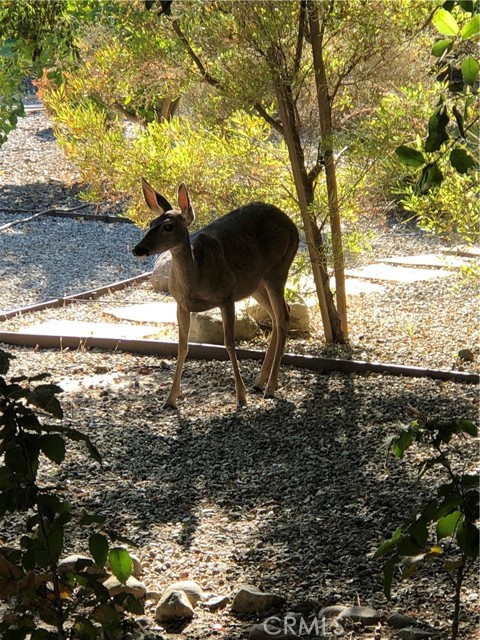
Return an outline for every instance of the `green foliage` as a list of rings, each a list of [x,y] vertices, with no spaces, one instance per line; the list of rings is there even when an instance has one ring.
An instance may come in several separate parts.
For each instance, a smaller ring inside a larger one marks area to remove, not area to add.
[[[463,176],[473,175],[478,183],[479,166],[477,153],[479,138],[477,93],[480,67],[477,58],[474,43],[480,32],[479,6],[477,2],[464,2],[451,0],[436,9],[431,22],[442,37],[433,44],[431,53],[437,60],[436,64],[440,95],[437,104],[429,116],[427,137],[413,147],[403,144],[396,148],[397,157],[404,166],[416,170],[421,169],[419,176],[415,171],[415,186],[413,193],[428,197],[446,181],[451,172],[457,172]],[[434,231],[438,228],[453,226],[453,230],[463,234],[462,227],[467,227],[466,239],[473,240],[471,231],[476,221],[471,217],[462,225],[456,225],[456,215],[450,215],[447,224],[442,223],[443,208],[436,213],[434,226],[428,216],[425,221],[422,212],[418,212],[420,223]],[[449,195],[461,198],[462,189],[470,188],[468,177],[460,186],[460,191]],[[412,207],[412,194],[407,193],[408,205]],[[436,196],[430,199],[430,212],[435,204]],[[458,185],[458,181],[450,180],[450,186]],[[465,217],[469,216],[470,211],[466,211]]]
[[[0,4],[0,84],[2,88],[0,99],[0,145],[5,141],[10,130],[16,126],[18,117],[24,115],[22,100],[22,83],[25,77],[40,73],[43,67],[51,63],[53,56],[68,59],[73,65],[75,54],[72,26],[66,15],[68,4],[67,0],[50,0],[46,2],[39,0],[23,0],[19,2],[9,0]]]
[[[67,440],[83,443],[92,457],[100,463],[100,454],[90,439],[79,431],[61,424],[63,412],[57,396],[63,391],[57,385],[43,383],[49,375],[21,376],[7,380],[4,376],[8,373],[11,356],[0,349],[0,520],[15,514],[23,523],[24,531],[18,547],[0,547],[0,599],[8,612],[0,622],[0,634],[3,640],[65,638],[68,627],[74,627],[77,637],[89,640],[121,638],[128,623],[127,612],[141,613],[142,606],[129,595],[121,594],[112,597],[102,583],[106,576],[104,569],[108,558],[110,569],[121,583],[125,583],[132,571],[132,561],[126,549],[110,545],[114,538],[99,532],[89,533],[89,547],[97,569],[92,571],[91,561],[79,558],[74,566],[62,571],[60,563],[71,529],[75,526],[91,527],[105,521],[97,514],[75,513],[72,505],[38,482],[43,456],[58,466],[65,458]],[[43,422],[44,415],[57,419],[54,424]]]
[[[385,594],[390,598],[393,579],[397,573],[404,578],[410,578],[424,562],[439,558],[443,558],[443,567],[452,578],[455,588],[456,602],[453,629],[458,631],[458,621],[461,586],[467,569],[471,567],[479,554],[479,531],[477,523],[479,508],[479,474],[457,473],[454,463],[458,438],[477,438],[478,428],[472,421],[465,419],[452,419],[447,421],[431,420],[421,416],[391,439],[390,450],[395,457],[401,459],[414,444],[427,445],[433,453],[419,465],[419,479],[429,470],[438,469],[446,476],[446,481],[438,487],[435,495],[425,503],[395,531],[392,537],[382,543],[376,553],[376,558],[385,558],[384,580]],[[443,547],[438,543],[447,540]],[[433,533],[437,539],[431,542]]]
[[[475,242],[478,238],[480,227],[480,214],[478,203],[480,192],[480,186],[476,175],[469,171],[465,174],[455,171],[448,167],[448,162],[445,158],[440,164],[445,174],[444,178],[435,190],[430,190],[427,194],[419,193],[414,184],[400,189],[403,208],[412,214],[412,218],[416,219],[421,227],[429,232],[443,236],[447,239],[454,239],[456,235],[460,235],[467,242]]]
[[[90,197],[98,199],[106,197],[129,198],[131,203],[127,215],[140,225],[146,225],[151,217],[144,204],[138,178],[143,175],[172,200],[181,181],[187,180],[200,222],[204,223],[231,208],[252,200],[253,192],[256,199],[265,199],[284,208],[297,209],[292,197],[293,189],[289,169],[288,155],[284,144],[272,142],[270,127],[260,118],[240,112],[217,124],[204,121],[199,114],[195,119],[177,116],[158,122],[154,120],[145,127],[138,125],[126,125],[120,116],[109,113],[105,105],[88,96],[91,91],[89,75],[65,73],[64,82],[59,88],[45,77],[40,84],[42,98],[51,114],[58,141],[67,155],[73,159],[79,168],[83,179],[89,186]]]

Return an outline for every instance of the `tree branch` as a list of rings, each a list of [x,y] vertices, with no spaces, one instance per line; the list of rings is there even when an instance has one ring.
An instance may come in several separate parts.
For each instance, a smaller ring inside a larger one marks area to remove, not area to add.
[[[177,20],[172,20],[172,25],[176,34],[185,47],[188,54],[201,74],[203,80],[212,86],[222,89],[220,81],[209,73],[198,56],[193,49],[188,39],[182,30]],[[260,102],[253,102],[252,106],[265,121],[283,136],[284,132],[281,123],[274,119],[266,110]]]

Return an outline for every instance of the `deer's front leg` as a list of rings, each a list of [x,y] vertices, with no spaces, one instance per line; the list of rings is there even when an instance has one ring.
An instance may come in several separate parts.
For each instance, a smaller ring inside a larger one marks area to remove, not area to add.
[[[188,340],[190,325],[190,312],[186,309],[177,305],[177,318],[179,334],[177,360],[173,383],[169,394],[163,408],[176,408],[176,401],[180,394],[181,382],[183,367],[188,351]]]
[[[235,309],[233,300],[224,304],[221,308],[224,332],[224,343],[232,364],[235,381],[236,396],[238,408],[246,405],[246,388],[240,373],[235,350],[234,325],[235,321]]]

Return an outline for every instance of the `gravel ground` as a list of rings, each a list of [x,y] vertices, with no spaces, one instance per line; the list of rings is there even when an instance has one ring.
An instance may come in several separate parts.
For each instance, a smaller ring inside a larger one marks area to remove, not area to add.
[[[149,590],[160,591],[176,579],[195,578],[209,593],[233,595],[243,581],[286,596],[289,609],[311,599],[316,608],[335,603],[372,605],[384,618],[396,608],[435,628],[435,637],[448,637],[453,591],[447,577],[434,566],[424,566],[412,580],[394,583],[394,602],[387,602],[382,593],[381,565],[372,558],[372,551],[444,479],[429,472],[418,482],[415,466],[427,453],[419,448],[400,462],[386,459],[386,442],[400,426],[410,423],[416,409],[433,418],[477,418],[478,394],[473,385],[379,376],[322,375],[288,367],[282,369],[282,386],[275,401],[252,396],[246,411],[235,411],[230,366],[219,362],[188,362],[184,373],[183,398],[176,413],[160,409],[172,376],[173,361],[122,353],[78,350],[48,351],[6,346],[15,355],[11,375],[49,373],[63,388],[64,422],[90,435],[105,459],[102,468],[90,461],[81,449],[71,446],[66,463],[59,472],[45,465],[42,478],[79,507],[95,508],[108,516],[110,527],[135,540],[144,571],[143,579]],[[309,340],[289,340],[288,350],[434,367],[476,369],[479,356],[475,304],[476,287],[459,276],[411,285],[387,284],[384,293],[350,297],[351,348],[325,350],[317,324]],[[130,225],[108,225],[47,218],[0,232],[0,298],[4,309],[90,288],[146,270],[130,261],[128,248],[141,233]],[[0,208],[38,210],[53,204],[70,207],[79,204],[74,172],[57,151],[43,113],[26,117],[0,152]],[[2,323],[5,330],[52,318],[99,319],[105,305],[155,299],[146,284],[104,297],[96,303],[82,303]],[[245,638],[254,618],[235,617],[228,608],[214,614],[201,609],[183,632],[164,634],[172,639]],[[430,251],[440,244],[415,231],[376,223],[373,258]],[[471,574],[464,585],[461,636],[474,640],[478,623],[478,582]],[[460,441],[458,465],[473,471],[478,461],[478,449]],[[19,532],[12,524],[2,527],[1,542],[14,544]],[[247,386],[253,382],[258,364],[241,362]],[[458,349],[470,347],[477,362],[458,361]],[[75,531],[71,549],[81,550],[85,540]],[[393,631],[383,624],[376,637],[390,637]],[[145,610],[152,624],[154,603],[149,601]],[[373,633],[355,629],[357,637],[373,638]],[[0,223],[13,219],[11,213],[0,218]]]

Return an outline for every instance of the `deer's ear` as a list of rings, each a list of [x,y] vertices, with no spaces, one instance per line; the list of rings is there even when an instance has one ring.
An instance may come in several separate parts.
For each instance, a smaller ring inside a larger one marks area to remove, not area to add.
[[[142,176],[142,187],[146,203],[150,210],[158,214],[162,214],[173,209],[170,203],[159,193],[150,186],[146,180]]]
[[[187,188],[185,184],[181,183],[178,190],[178,204],[182,215],[185,219],[188,227],[195,219],[195,214],[190,202]]]

